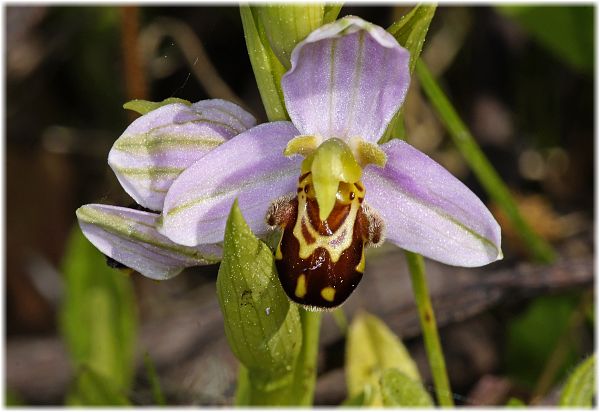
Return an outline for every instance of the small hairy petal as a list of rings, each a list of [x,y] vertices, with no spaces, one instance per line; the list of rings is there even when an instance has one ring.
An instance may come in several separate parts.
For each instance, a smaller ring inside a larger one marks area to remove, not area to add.
[[[359,137],[375,143],[384,132],[388,124],[404,100],[410,81],[409,64],[409,53],[386,31],[357,17],[350,16],[317,29],[295,48],[292,54],[292,69],[281,79],[287,109],[292,121],[301,133],[329,138],[335,137],[347,140],[353,137]]]
[[[366,201],[385,219],[387,239],[404,249],[418,253],[435,260],[451,265],[468,267],[481,266],[502,258],[500,227],[484,204],[462,183],[441,166],[427,156],[403,141],[394,140],[382,146],[388,158],[385,168],[370,165],[363,170],[363,182],[366,188]]]
[[[123,187],[136,202],[149,209],[158,211],[162,210],[165,195],[173,180],[184,170],[208,152],[234,136],[254,126],[255,120],[251,115],[236,105],[223,100],[216,99],[197,102],[190,106],[180,103],[176,103],[163,106],[144,115],[134,121],[115,142],[109,154],[108,162]]]
[[[207,243],[217,243],[223,240],[226,221],[233,202],[237,197],[245,218],[253,232],[257,234],[265,233],[268,229],[264,219],[271,200],[295,190],[300,170],[301,157],[286,158],[283,153],[288,141],[299,134],[296,128],[289,122],[274,122],[257,126],[237,136],[210,152],[180,175],[173,183],[167,194],[164,205],[162,225],[159,230],[175,242],[190,246]]]
[[[177,245],[156,231],[156,222],[160,215],[152,213],[108,205],[92,204],[80,207],[76,212],[80,227],[87,239],[104,254],[152,279],[161,280],[170,278],[178,274],[186,267],[215,263],[220,260],[222,252],[222,246],[214,244],[203,245],[193,248]]]

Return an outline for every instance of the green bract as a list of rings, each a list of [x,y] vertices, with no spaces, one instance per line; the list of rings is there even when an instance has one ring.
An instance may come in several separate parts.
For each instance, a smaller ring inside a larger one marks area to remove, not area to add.
[[[280,4],[268,5],[256,8],[256,12],[265,31],[266,36],[273,51],[281,63],[288,69],[291,65],[290,61],[291,53],[295,46],[309,34],[323,24],[325,5],[317,3],[302,5],[282,5]]]
[[[226,335],[233,352],[248,370],[251,383],[264,391],[276,390],[280,386],[285,386],[292,378],[292,370],[301,347],[302,335],[298,308],[290,303],[279,285],[272,252],[265,244],[254,236],[246,223],[235,201],[228,219],[225,234],[223,256],[217,279],[217,291],[219,301],[224,317]]]

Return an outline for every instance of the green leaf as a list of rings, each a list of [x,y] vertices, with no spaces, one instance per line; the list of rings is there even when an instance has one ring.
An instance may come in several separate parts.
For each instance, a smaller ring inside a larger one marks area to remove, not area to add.
[[[138,99],[132,100],[124,104],[123,107],[125,109],[134,111],[142,115],[144,115],[163,106],[170,104],[177,103],[181,103],[189,106],[192,102],[179,98],[172,97],[164,100],[160,102],[155,102]]]
[[[282,64],[288,70],[291,66],[291,54],[296,45],[312,32],[323,24],[324,10],[325,6],[319,3],[301,4],[291,4],[270,4],[262,6],[253,6],[252,8],[265,31],[269,46]]]
[[[254,72],[261,98],[267,114],[269,121],[284,120],[288,120],[288,115],[285,107],[281,85],[281,78],[286,70],[269,46],[264,29],[250,6],[246,5],[241,5],[240,10],[246,43],[252,67]]]
[[[61,331],[71,357],[76,367],[84,365],[94,373],[110,379],[112,386],[123,392],[129,391],[134,371],[134,350],[137,328],[134,295],[130,279],[121,272],[108,267],[105,259],[82,234],[78,227],[71,232],[63,264],[63,271],[65,278],[65,297],[61,311],[60,321]]]
[[[397,407],[433,407],[434,404],[429,394],[422,385],[420,381],[414,379],[409,377],[404,373],[395,368],[391,368],[385,370],[382,374],[380,381],[383,401],[384,406]]]
[[[387,30],[390,33],[395,37],[398,42],[410,52],[410,61],[409,66],[411,74],[414,71],[416,64],[421,53],[426,36],[432,19],[435,13],[437,4],[419,4],[406,14],[398,21],[391,25]]]
[[[595,355],[592,355],[580,363],[569,377],[562,391],[560,401],[560,406],[569,407],[582,407],[591,408],[593,405],[593,399],[595,395]]]
[[[590,72],[594,69],[594,6],[528,6],[496,6],[498,11],[516,21],[542,45],[576,69],[581,71]]]
[[[166,404],[165,397],[161,387],[159,378],[153,361],[148,353],[144,353],[144,363],[146,371],[147,376],[151,386],[152,394],[155,405],[165,406]]]
[[[343,3],[330,3],[325,5],[324,11],[323,24],[327,24],[332,22],[336,20],[337,19],[342,7],[343,7]]]
[[[234,354],[248,370],[249,379],[253,388],[250,404],[284,404],[287,398],[281,391],[292,382],[294,366],[302,345],[302,334],[298,308],[290,303],[279,282],[272,253],[266,245],[254,236],[244,219],[236,201],[233,205],[226,226],[224,242],[223,257],[217,279],[217,293],[224,319],[226,336]],[[260,392],[260,397],[252,399],[252,395]]]
[[[354,318],[348,332],[346,348],[346,377],[349,397],[351,398],[362,392],[366,386],[371,386],[374,391],[370,406],[382,406],[382,400],[379,388],[379,382],[383,371],[389,368],[396,368],[410,378],[416,381],[420,381],[420,376],[417,367],[399,338],[380,320],[374,316],[366,313],[358,313]]]
[[[419,4],[406,14],[398,21],[391,25],[387,30],[395,37],[398,42],[410,52],[410,60],[409,65],[410,73],[412,74],[422,50],[425,39],[432,19],[435,13],[437,4]],[[379,143],[382,144],[394,138],[405,139],[405,134],[403,114],[403,105],[390,123]]]
[[[80,369],[76,377],[74,386],[71,389],[67,396],[66,403],[70,406],[128,406],[130,403],[121,390],[114,384],[114,380],[96,372],[90,367],[83,365]]]

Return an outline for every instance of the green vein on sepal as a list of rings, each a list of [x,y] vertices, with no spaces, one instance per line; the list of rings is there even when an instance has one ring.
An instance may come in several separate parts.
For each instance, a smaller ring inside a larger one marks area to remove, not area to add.
[[[490,246],[497,251],[497,258],[500,259],[503,257],[502,249],[491,240],[480,234],[460,221],[446,213],[443,208],[434,207],[426,203],[404,191],[398,190],[405,196],[421,206],[434,212],[442,218],[451,222],[478,240],[487,245]],[[392,190],[397,190],[397,186],[388,179],[381,180],[386,183]],[[431,222],[423,221],[422,220],[421,225],[429,225]],[[438,230],[436,226],[429,226],[433,229]],[[397,210],[401,213],[401,208]]]
[[[224,138],[215,136],[207,136],[190,138],[185,136],[163,135],[155,135],[146,133],[123,136],[115,142],[113,149],[128,153],[145,154],[143,153],[155,154],[166,151],[169,149],[182,149],[186,150],[193,149],[210,150],[222,144],[225,140]]]
[[[295,166],[288,169],[279,170],[263,175],[251,180],[247,180],[245,184],[226,187],[220,187],[220,190],[211,193],[206,195],[197,197],[182,203],[175,207],[174,207],[167,211],[166,215],[170,217],[182,212],[190,208],[203,203],[208,200],[218,198],[229,194],[236,190],[241,190],[255,185],[259,185],[263,187],[268,187],[268,182],[278,180],[283,175],[298,175],[298,168]]]
[[[134,178],[140,178],[157,179],[167,177],[177,177],[182,171],[183,173],[184,168],[165,167],[152,166],[137,168],[128,168],[116,166],[112,165],[117,173]]]
[[[103,211],[91,206],[83,206],[76,210],[77,217],[81,222],[97,226],[115,235],[127,238],[133,241],[142,242],[160,249],[178,254],[205,263],[215,263],[219,261],[218,257],[205,255],[196,249],[175,244],[161,241],[155,237],[136,229],[136,226],[140,226],[155,229],[154,225],[130,218],[121,217],[109,212]]]

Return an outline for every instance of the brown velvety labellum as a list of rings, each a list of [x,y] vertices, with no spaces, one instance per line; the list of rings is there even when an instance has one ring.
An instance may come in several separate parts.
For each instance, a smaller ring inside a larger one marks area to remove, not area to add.
[[[279,218],[274,218],[283,229],[283,233],[276,255],[276,265],[282,286],[291,300],[313,310],[325,310],[337,307],[345,301],[357,286],[362,277],[364,268],[364,249],[368,234],[368,222],[361,206],[364,196],[364,189],[354,184],[340,183],[334,208],[325,221],[320,220],[311,177],[310,173],[300,176],[297,197],[289,201],[285,208],[279,208]]]

